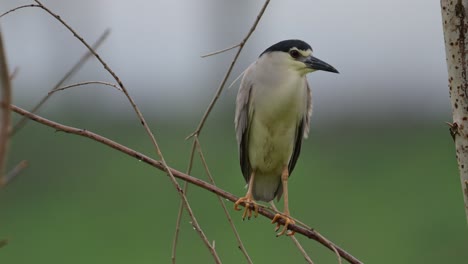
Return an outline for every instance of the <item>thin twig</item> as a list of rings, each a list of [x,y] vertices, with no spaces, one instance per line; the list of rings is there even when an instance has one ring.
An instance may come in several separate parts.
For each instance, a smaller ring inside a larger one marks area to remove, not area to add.
[[[309,255],[307,254],[302,246],[298,240],[295,236],[290,236],[291,239],[299,250],[305,259],[309,264],[314,264],[314,263],[311,259]]]
[[[116,89],[121,92],[122,92],[122,89],[116,85],[111,83],[100,81],[89,81],[85,82],[82,82],[60,87],[49,92],[49,95],[51,95],[56,92],[61,91],[75,87],[81,86],[94,84],[98,84],[112,87]]]
[[[47,95],[46,95],[35,105],[31,111],[32,113],[36,113],[49,98],[52,94],[50,92],[54,91],[63,85],[63,83],[70,79],[84,64],[88,59],[92,57],[93,54],[88,50],[81,57],[59,81],[55,85],[50,91]],[[106,40],[110,33],[110,29],[106,29],[101,35],[95,43],[93,44],[92,48],[95,50]],[[26,118],[22,118],[14,126],[11,135],[13,135],[19,131],[26,123],[28,119]],[[42,6],[37,5],[38,8]]]
[[[299,250],[305,259],[309,264],[314,264],[309,255],[307,254],[302,246],[298,240],[295,236],[289,236],[293,242]],[[272,200],[270,204],[275,211],[279,211],[278,210],[275,205],[273,201]]]
[[[177,263],[176,262],[176,257],[178,242],[179,235],[180,231],[181,221],[184,209],[184,205],[182,201],[180,201],[177,218],[176,223],[175,233],[174,234],[172,246],[172,254],[171,259],[173,264]],[[186,195],[187,193],[188,187],[188,183],[186,182],[185,181],[183,187],[183,191]]]
[[[18,164],[9,172],[7,173],[3,179],[1,179],[0,183],[0,187],[5,186],[11,182],[12,180],[16,178],[16,176],[20,174],[28,165],[28,163],[25,159]]]
[[[27,5],[24,5],[16,7],[0,15],[0,19],[1,18],[6,15],[10,13],[18,10],[21,9],[33,7],[40,7],[39,5],[35,4],[31,4]]]
[[[248,263],[252,264],[253,263],[241,239],[229,213],[223,200],[220,196],[217,196],[218,199],[221,205],[229,223],[238,243],[238,247],[244,255]],[[215,182],[209,169],[205,158],[202,150],[201,145],[197,136],[194,137],[194,142],[196,143],[198,152],[206,173],[212,185],[216,186]]]
[[[17,75],[19,71],[19,67],[15,67],[9,77],[10,81],[11,82]]]
[[[0,184],[6,182],[5,174],[6,170],[6,163],[9,141],[9,132],[11,124],[11,111],[9,107],[11,103],[12,97],[11,90],[11,86],[5,49],[4,48],[2,33],[0,28],[0,90],[2,94],[2,99],[0,107],[1,109],[0,137]]]
[[[172,257],[171,255],[172,263],[175,264],[176,262],[176,256],[178,241],[180,230],[181,221],[183,213],[184,205],[183,207],[183,202],[181,201],[179,206],[176,224],[176,227],[173,239],[172,250]],[[190,175],[193,165],[193,154],[195,150],[195,142],[193,142],[187,170],[186,169],[186,174]],[[188,188],[188,184],[185,180],[183,190],[185,194],[187,194]]]
[[[241,52],[247,41],[250,37],[256,28],[266,9],[270,1],[271,0],[266,0],[257,17],[254,23],[243,40],[239,43],[237,52],[234,57],[227,71],[216,92],[212,100],[206,110],[196,129],[192,134],[187,137],[187,139],[192,137],[195,135],[199,135],[203,127],[205,122],[218,99],[232,71],[234,66],[236,63]]]
[[[136,160],[144,162],[162,171],[167,171],[167,168],[175,178],[176,177],[182,180],[198,186],[226,199],[232,202],[236,202],[239,198],[232,194],[211,184],[194,177],[181,172],[175,169],[168,167],[162,161],[158,161],[125,146],[90,131],[76,128],[57,123],[31,113],[23,109],[13,105],[11,105],[11,110],[21,115],[26,116],[32,120],[60,131],[85,137],[101,143],[136,159]],[[310,229],[294,224],[289,224],[288,229],[311,239],[315,240],[331,250],[336,249],[340,256],[341,256],[353,264],[361,264],[363,263],[347,252],[317,233],[314,229]],[[263,207],[259,207],[259,214],[273,220],[275,213]],[[279,219],[280,224],[284,225],[284,219]],[[252,205],[251,207],[252,211],[254,209]]]
[[[148,125],[143,115],[121,80],[109,66],[77,32],[56,14],[46,7],[38,0],[33,0],[44,10],[52,16],[68,29],[81,43],[87,47],[90,52],[94,55],[106,70],[114,79],[122,90],[128,100],[150,139],[159,157],[164,169],[170,177],[170,179],[180,196],[191,219],[192,226],[193,226],[208,249],[213,257],[216,263],[222,263],[216,251],[207,238],[197,221],[186,196],[166,162],[154,135]]]
[[[226,52],[233,49],[237,47],[239,47],[240,44],[235,44],[237,45],[234,45],[230,47],[220,50],[206,54],[201,56],[201,58],[204,58],[215,55],[225,52]]]

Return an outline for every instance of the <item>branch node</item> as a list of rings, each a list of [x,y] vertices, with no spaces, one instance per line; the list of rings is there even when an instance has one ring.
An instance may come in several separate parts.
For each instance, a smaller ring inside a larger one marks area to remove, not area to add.
[[[454,123],[446,122],[446,123],[449,127],[449,131],[451,136],[454,141],[455,141],[456,136],[461,134],[459,132],[459,127],[457,123],[455,121]]]
[[[194,137],[198,138],[199,131],[198,129],[196,130],[186,137],[185,140],[188,140]]]

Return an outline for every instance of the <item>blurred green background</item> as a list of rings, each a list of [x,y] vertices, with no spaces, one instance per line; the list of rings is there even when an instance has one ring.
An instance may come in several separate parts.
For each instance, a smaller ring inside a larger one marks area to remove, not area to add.
[[[439,1],[416,0],[374,1],[291,0],[272,2],[241,55],[228,84],[269,45],[286,38],[301,38],[311,43],[316,56],[335,66],[342,74],[313,73],[308,79],[312,84],[314,109],[310,138],[306,140],[290,184],[290,206],[293,215],[314,228],[365,263],[465,263],[468,258],[468,232],[453,142],[445,123],[451,119]],[[170,263],[172,242],[180,199],[168,177],[160,171],[91,140],[60,132],[30,121],[11,141],[8,169],[26,159],[30,166],[0,193],[0,239],[9,238],[9,244],[0,250],[0,263]],[[199,58],[202,54],[233,45],[243,38],[262,5],[263,1],[146,1],[85,0],[81,1],[44,0],[91,43],[109,26],[113,33],[98,51],[124,82],[146,117],[170,166],[185,172],[192,142],[184,140],[195,128],[233,56],[232,52],[205,59]],[[15,104],[29,110],[86,50],[62,26],[38,9],[25,9],[0,19],[11,69],[20,67],[13,83]],[[79,87],[55,94],[39,114],[56,121],[95,132],[156,158],[150,141],[123,96],[110,87]],[[239,196],[245,193],[245,184],[239,168],[233,121],[236,86],[224,91],[207,122],[200,139],[211,171],[219,187]],[[255,263],[304,263],[302,256],[287,237],[276,238],[270,221],[262,217],[246,221],[226,203],[245,245]],[[197,218],[210,240],[214,241],[223,263],[246,263],[218,202],[213,194],[191,185],[188,195]],[[184,214],[177,258],[179,263],[212,263],[212,258]],[[338,263],[334,254],[316,242],[297,236],[315,263]],[[92,80],[112,81],[94,59],[66,84]],[[1,0],[0,13],[30,1]],[[197,156],[192,175],[207,179]]]
[[[468,255],[467,247],[468,243],[461,191],[454,154],[453,143],[443,121],[423,124],[405,123],[392,126],[377,123],[372,126],[343,124],[324,124],[320,127],[313,126],[311,136],[305,143],[301,158],[291,180],[291,210],[294,215],[366,263],[464,263]],[[168,178],[161,172],[89,139],[63,133],[32,122],[13,141],[10,161],[29,160],[31,166],[0,194],[1,224],[0,237],[10,238],[10,244],[0,251],[0,263],[169,263],[171,255],[171,246],[179,199]],[[209,123],[201,140],[212,173],[219,186],[239,196],[245,192],[243,179],[238,166],[235,140],[230,116],[223,120],[216,118]],[[227,205],[248,251],[256,263],[302,263],[303,258],[287,237],[276,238],[271,224],[264,217],[242,222],[240,213],[232,210],[232,203]],[[241,263],[245,262],[216,198],[212,193],[190,186],[189,199],[197,217],[209,238],[216,241],[216,249],[225,263]],[[182,170],[186,168],[191,143],[183,140],[195,125],[195,121],[169,123],[152,120],[152,125],[169,165]],[[155,156],[150,143],[137,121],[128,123],[112,123],[83,120],[63,120],[64,123],[96,131],[145,153]],[[177,259],[182,263],[210,263],[211,257],[184,215]],[[337,263],[334,254],[317,243],[298,236],[315,263]],[[192,175],[207,180],[202,168],[197,159]]]

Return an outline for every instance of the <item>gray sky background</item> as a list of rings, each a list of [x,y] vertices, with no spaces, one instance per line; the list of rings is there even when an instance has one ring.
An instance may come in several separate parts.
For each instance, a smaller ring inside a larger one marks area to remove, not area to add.
[[[291,38],[303,39],[313,46],[315,56],[333,65],[340,71],[341,75],[319,72],[308,75],[313,91],[314,113],[316,120],[384,118],[388,120],[430,118],[450,120],[450,106],[448,96],[446,67],[439,1],[417,0],[376,1],[372,0],[302,1],[298,0],[278,1],[273,0],[259,25],[246,46],[232,76],[231,81],[265,49],[280,40]],[[89,42],[93,43],[106,28],[111,28],[112,34],[98,51],[121,78],[146,115],[200,117],[223,76],[233,56],[233,51],[213,57],[202,59],[200,55],[236,44],[241,40],[249,29],[264,1],[241,0],[237,1],[203,0],[193,1],[149,1],[83,0],[79,1],[43,0],[44,4],[59,14]],[[20,67],[20,73],[14,81],[15,102],[28,109],[54,85],[85,51],[84,47],[61,25],[40,9],[32,8],[18,11],[1,19],[0,23],[4,34],[10,67]],[[65,91],[55,96],[45,108],[50,111],[79,111],[94,109],[120,117],[124,113],[133,116],[123,96],[111,88],[99,86]],[[92,59],[69,83],[91,80],[111,81],[110,76]],[[214,111],[233,111],[234,98],[238,85],[225,92]],[[1,0],[0,13],[17,6],[31,1]]]

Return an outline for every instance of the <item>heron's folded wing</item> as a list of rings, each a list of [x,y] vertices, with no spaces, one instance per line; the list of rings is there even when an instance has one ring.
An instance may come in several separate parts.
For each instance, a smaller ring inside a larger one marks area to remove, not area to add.
[[[252,65],[248,67],[244,74],[239,90],[236,101],[236,109],[235,120],[236,136],[238,144],[240,163],[241,169],[246,182],[249,182],[250,175],[251,173],[251,169],[248,152],[249,139],[248,139],[251,117],[253,114],[254,109],[251,105],[251,92],[253,84],[252,83]]]
[[[312,111],[312,102],[310,86],[306,80],[307,98],[306,107],[306,111],[304,112],[303,117],[297,127],[296,133],[295,142],[292,155],[288,167],[289,173],[290,176],[293,171],[300,154],[302,143],[303,138],[307,138],[309,133],[310,126],[310,122]]]

